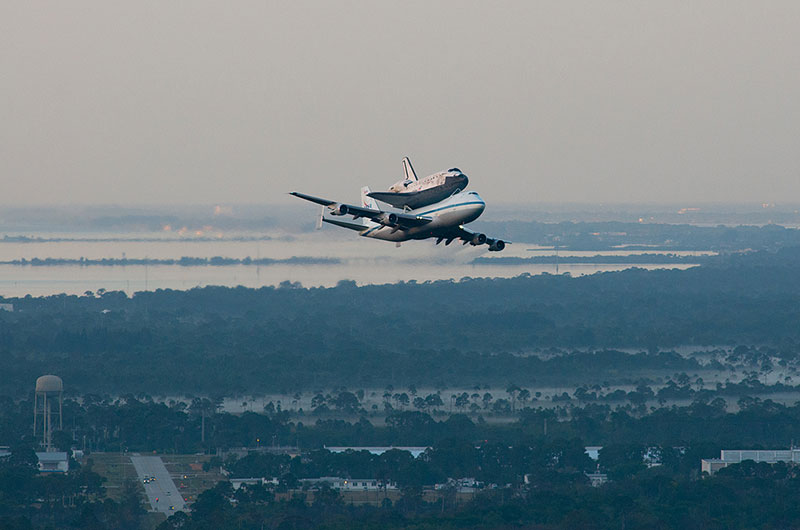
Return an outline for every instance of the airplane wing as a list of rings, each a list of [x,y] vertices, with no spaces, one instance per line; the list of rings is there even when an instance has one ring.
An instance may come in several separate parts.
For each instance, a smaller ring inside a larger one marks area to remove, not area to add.
[[[330,206],[336,204],[336,201],[333,201],[325,199],[312,196],[297,192],[290,192],[290,195],[292,195],[314,203],[319,204],[323,206]]]
[[[362,217],[371,218],[384,212],[379,210],[341,203],[297,192],[292,192],[289,194],[308,201],[325,206],[333,210],[332,215],[353,215],[355,219]]]
[[[510,244],[511,242],[489,237],[482,233],[474,232],[463,227],[464,225],[448,229],[433,234],[437,239],[436,244],[439,244],[442,240],[446,240],[446,244],[450,244],[455,239],[461,240],[464,245],[469,244],[475,246],[487,244],[490,251],[502,251],[506,244]]]
[[[352,215],[354,219],[362,218],[367,218],[382,225],[392,227],[403,230],[426,224],[431,222],[432,218],[424,216],[411,215],[403,213],[387,212],[377,209],[369,208],[342,203],[297,192],[290,192],[290,195],[324,206],[331,210],[331,215]]]
[[[431,222],[433,219],[429,217],[425,216],[419,216],[411,215],[403,213],[393,213],[389,215],[393,215],[397,217],[397,222],[400,226],[411,228],[411,227],[422,226]]]

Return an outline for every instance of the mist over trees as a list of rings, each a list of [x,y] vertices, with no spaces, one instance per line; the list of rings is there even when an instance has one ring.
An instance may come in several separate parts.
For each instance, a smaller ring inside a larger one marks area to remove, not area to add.
[[[578,277],[543,275],[501,279],[476,279],[357,287],[353,282],[341,282],[337,287],[305,289],[293,284],[257,289],[211,287],[181,291],[141,292],[130,298],[121,291],[12,299],[15,312],[0,312],[0,353],[8,362],[0,391],[25,396],[30,382],[43,373],[59,373],[76,392],[179,392],[214,394],[299,390],[344,383],[354,386],[382,387],[387,384],[447,384],[507,383],[509,372],[529,378],[617,365],[690,369],[691,362],[663,355],[632,357],[607,353],[545,360],[526,354],[548,348],[595,350],[629,348],[652,352],[684,345],[768,345],[784,358],[795,358],[800,342],[800,250],[787,248],[778,252],[730,256],[691,270],[630,270]]]
[[[761,250],[765,249],[772,250],[800,245],[800,230],[774,224],[731,226],[722,225],[712,226],[701,226],[686,224],[667,224],[643,222],[621,222],[617,221],[595,222],[586,221],[580,222],[568,221],[553,223],[514,220],[516,221],[481,221],[481,230],[512,240],[543,245],[555,245],[574,250],[612,250],[622,248],[632,249],[654,247],[661,249],[688,250],[707,250],[738,251],[744,249]]]

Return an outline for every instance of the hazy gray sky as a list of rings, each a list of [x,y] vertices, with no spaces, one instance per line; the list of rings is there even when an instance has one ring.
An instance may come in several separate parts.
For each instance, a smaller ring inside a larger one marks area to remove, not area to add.
[[[457,165],[471,177],[471,186],[490,201],[652,202],[749,201],[800,202],[800,1],[717,1],[387,2],[163,2],[90,2],[0,2],[0,204],[285,202],[290,189],[354,201],[362,184],[382,189],[401,177],[401,157],[408,154],[421,175]]]

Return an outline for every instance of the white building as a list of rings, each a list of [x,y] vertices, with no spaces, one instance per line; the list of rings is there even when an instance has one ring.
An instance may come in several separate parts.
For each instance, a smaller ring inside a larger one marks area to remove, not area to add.
[[[368,478],[364,479],[360,478],[320,477],[318,478],[312,478],[300,479],[301,484],[311,486],[319,485],[326,483],[333,489],[343,491],[375,491],[383,489],[390,490],[397,490],[396,484],[391,482],[386,482],[373,478]]]
[[[603,446],[585,446],[585,452],[589,457],[591,459],[595,461],[599,460],[599,453],[601,449],[602,451]]]
[[[354,479],[337,477],[319,477],[317,478],[307,478],[299,479],[300,485],[310,487],[320,486],[326,482],[330,488],[342,491],[375,491],[384,489],[389,490],[397,490],[396,484],[391,482],[383,482],[374,478],[363,479],[359,478]],[[243,485],[278,485],[280,481],[276,478],[231,478],[230,481],[234,490],[238,490]]]
[[[434,484],[434,490],[442,490],[448,488],[453,488],[460,493],[473,493],[476,491],[485,487],[484,483],[478,481],[472,477],[468,477],[464,478],[460,478],[456,479],[452,478],[448,478],[448,482],[444,483]],[[525,475],[526,480],[529,475]]]
[[[14,312],[14,308],[13,304],[9,303],[0,303],[0,311]]]
[[[592,473],[584,473],[590,481],[590,485],[593,487],[598,487],[608,482],[607,474],[601,473],[600,474],[599,470]]]
[[[66,452],[35,452],[38,459],[38,470],[43,473],[56,472],[66,473],[69,469],[69,460]]]
[[[262,478],[234,478],[229,480],[230,481],[234,490],[238,490],[242,485],[265,485],[267,484],[276,485],[280,482],[275,478],[270,479]]]
[[[772,464],[779,462],[786,462],[796,464],[800,464],[800,449],[794,449],[772,450],[722,450],[721,455],[719,459],[701,459],[701,471],[712,475],[721,469],[733,464],[738,464],[747,460]]]

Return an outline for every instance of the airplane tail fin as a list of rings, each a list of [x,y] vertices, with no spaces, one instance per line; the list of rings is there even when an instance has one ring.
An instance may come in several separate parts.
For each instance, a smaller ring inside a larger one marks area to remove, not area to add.
[[[368,186],[366,186],[361,188],[361,202],[363,207],[378,210],[380,209],[377,204],[374,198],[368,196],[371,190]]]
[[[320,230],[322,228],[323,220],[324,220],[325,206],[321,206],[321,210],[318,218],[316,226],[316,230]]]
[[[409,158],[405,156],[402,161],[404,172],[405,179],[408,180],[417,181],[418,179]]]

